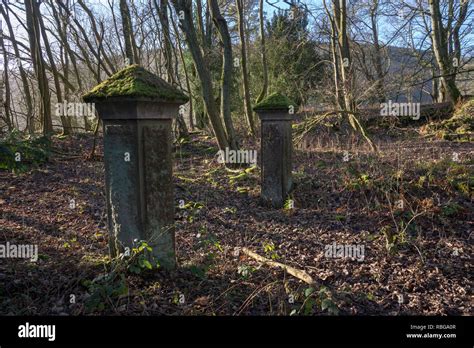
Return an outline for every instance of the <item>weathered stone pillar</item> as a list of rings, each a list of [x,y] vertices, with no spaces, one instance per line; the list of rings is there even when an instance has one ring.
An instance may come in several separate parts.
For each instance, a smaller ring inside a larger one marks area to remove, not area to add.
[[[153,254],[162,267],[169,269],[176,267],[174,225],[174,194],[172,178],[172,120],[177,116],[180,104],[187,102],[188,98],[178,90],[151,73],[136,65],[132,65],[118,72],[94,88],[83,97],[84,101],[94,103],[99,116],[103,122],[106,199],[111,256],[115,256],[128,248],[132,249],[135,239],[146,240],[153,249]]]
[[[260,118],[261,123],[261,196],[263,203],[278,208],[282,207],[286,198],[292,187],[292,127],[291,123],[293,116],[293,110],[297,107],[288,98],[276,93],[267,97],[254,107]]]

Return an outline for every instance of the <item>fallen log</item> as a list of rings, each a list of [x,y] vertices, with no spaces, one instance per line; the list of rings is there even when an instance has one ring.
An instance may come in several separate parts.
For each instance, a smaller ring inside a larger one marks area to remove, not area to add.
[[[310,285],[315,285],[316,283],[312,277],[306,272],[284,264],[279,262],[274,261],[267,258],[259,255],[246,248],[242,248],[242,252],[246,255],[258,261],[266,264],[270,266],[277,267],[283,269],[288,273]]]

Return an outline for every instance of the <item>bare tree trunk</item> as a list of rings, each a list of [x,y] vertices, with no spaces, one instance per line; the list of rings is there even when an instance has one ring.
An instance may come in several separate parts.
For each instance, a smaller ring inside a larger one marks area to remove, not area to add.
[[[35,130],[34,127],[34,119],[33,104],[31,96],[30,89],[26,73],[21,63],[20,54],[18,46],[8,13],[8,5],[5,10],[3,6],[4,5],[0,5],[0,11],[2,15],[5,20],[10,35],[13,48],[19,69],[23,90],[25,95],[27,123],[27,128],[29,133],[33,134]]]
[[[335,95],[334,102],[337,110],[343,109],[344,99],[340,89],[341,78],[340,75],[340,70],[338,53],[337,44],[337,30],[334,17],[332,16],[330,11],[326,5],[326,1],[322,1],[325,8],[326,13],[330,22],[331,30],[331,51],[333,67],[334,87]]]
[[[172,0],[173,5],[180,18],[180,26],[185,35],[189,50],[193,58],[194,65],[199,77],[206,113],[208,114],[220,149],[225,151],[225,148],[229,147],[229,143],[218,113],[217,107],[214,100],[212,88],[212,82],[208,66],[203,57],[198,45],[198,42],[194,25],[190,0]]]
[[[66,49],[62,45],[61,56],[61,61],[63,68],[64,80],[69,81],[70,66],[68,53]],[[64,99],[68,101],[71,94],[71,90],[69,86],[69,84],[65,83],[64,86]],[[73,125],[73,120],[72,116],[66,116],[70,125],[71,125],[71,133],[74,133],[75,131],[72,125]],[[63,22],[59,28],[59,30],[63,30],[65,25],[63,20]]]
[[[353,70],[349,45],[349,41],[347,33],[347,13],[346,0],[332,0],[333,6],[333,21],[334,21],[338,39],[337,52],[338,50],[339,60],[340,74],[344,99],[344,106],[342,113],[347,117],[350,124],[354,130],[360,132],[369,145],[372,151],[378,151],[375,145],[369,137],[364,127],[357,117],[355,111],[355,103],[353,95],[354,83],[355,85]],[[337,70],[337,63],[335,67]]]
[[[196,0],[196,9],[197,29],[198,41],[201,45],[201,49],[202,55],[204,60],[208,60],[211,49],[212,41],[212,22],[209,17],[209,6],[206,0],[205,8],[203,8],[202,0]],[[199,108],[195,108],[195,115],[196,123],[199,128],[209,128],[209,119],[206,115],[206,113],[201,111]],[[196,76],[197,72],[194,68],[192,71],[193,76]]]
[[[354,101],[352,93],[353,80],[354,76],[352,70],[353,65],[351,60],[351,56],[349,46],[349,42],[347,34],[347,15],[346,0],[333,0],[334,8],[334,14],[338,35],[338,45],[343,91],[346,111],[354,111]],[[352,120],[350,120],[352,125],[356,130],[356,127]]]
[[[211,14],[209,1],[207,1],[206,6],[206,10],[205,14],[206,22],[205,41],[204,46],[208,49],[210,49],[212,45],[213,29]]]
[[[197,14],[196,12],[197,22],[197,28],[202,45],[204,46],[205,42],[205,37],[206,37],[205,33],[205,29],[203,20],[202,11],[202,1],[200,0],[196,0],[196,6]]]
[[[247,51],[245,35],[244,30],[244,26],[243,5],[242,0],[236,0],[237,9],[238,15],[238,21],[239,33],[241,45],[241,61],[242,83],[243,90],[244,96],[244,110],[246,118],[250,133],[253,135],[255,134],[255,128],[253,114],[251,104],[248,78],[247,59]]]
[[[130,14],[129,6],[128,9],[128,13],[129,25],[130,29],[131,37],[132,48],[134,56],[134,61],[136,64],[140,64],[140,59],[139,50],[134,33],[133,28],[132,21],[132,17]],[[133,1],[131,1],[131,7],[136,10],[135,4],[137,4]],[[135,16],[136,18],[136,14],[135,12]]]
[[[231,103],[232,71],[233,67],[232,54],[232,47],[231,40],[226,21],[220,12],[217,0],[209,0],[209,6],[211,14],[211,17],[218,30],[221,41],[223,45],[223,56],[221,80],[221,90],[220,111],[225,123],[230,148],[235,150],[238,148],[236,136],[231,116]]]
[[[431,36],[432,44],[435,58],[442,76],[440,78],[443,86],[452,103],[456,103],[461,97],[461,95],[455,81],[456,77],[454,73],[453,65],[449,55],[448,38],[449,32],[448,28],[444,28],[440,8],[439,0],[429,0],[430,14],[432,27]],[[464,7],[467,11],[468,1],[465,1],[463,5],[461,2],[461,15]],[[458,23],[462,23],[462,15],[459,19]],[[448,21],[453,19],[448,18]]]
[[[168,0],[161,0],[158,6],[157,0],[153,0],[158,13],[162,29],[164,48],[165,63],[167,75],[167,81],[173,85],[177,85],[177,80],[175,76],[175,73],[173,61],[173,54],[171,38],[169,25],[168,12]],[[182,138],[189,138],[189,133],[187,127],[182,114],[180,112],[177,117],[176,121],[178,125],[179,137]]]
[[[44,135],[48,135],[53,132],[53,129],[51,113],[51,102],[48,82],[41,50],[40,30],[38,22],[39,10],[39,4],[34,0],[25,0],[25,4],[27,24],[29,41],[33,64],[37,80],[41,98],[41,109],[43,132]]]
[[[160,0],[160,4],[158,6],[158,1],[154,0],[155,7],[158,13],[162,29],[164,48],[165,65],[167,74],[167,80],[169,83],[176,84],[172,55],[172,44],[170,34],[168,15],[168,0]]]
[[[375,52],[374,63],[376,74],[376,88],[378,97],[378,101],[381,103],[385,102],[385,95],[384,76],[382,66],[381,48],[380,48],[378,32],[377,15],[378,8],[379,4],[379,0],[374,0],[370,9],[370,15],[371,21],[374,50]]]
[[[189,125],[191,130],[194,130],[193,109],[193,98],[191,90],[191,86],[189,77],[188,68],[187,68],[183,52],[181,46],[181,42],[178,30],[172,17],[171,16],[171,20],[177,42],[178,49],[185,76],[186,86],[189,96]]]
[[[125,43],[125,50],[126,56],[129,60],[130,64],[138,63],[138,58],[136,55],[136,46],[134,38],[132,31],[132,25],[129,8],[126,0],[120,0],[120,10],[122,21],[123,34]]]
[[[10,103],[11,96],[10,95],[10,84],[9,80],[8,53],[5,46],[3,33],[3,29],[0,24],[0,47],[2,51],[3,55],[3,78],[2,85],[0,91],[1,95],[0,96],[0,101],[2,105],[4,112],[4,120],[10,132],[13,128],[13,120],[11,116]],[[5,100],[3,94],[5,91]]]
[[[268,86],[268,69],[266,56],[265,33],[264,27],[263,8],[263,0],[259,0],[259,19],[260,41],[261,45],[260,49],[262,65],[263,79],[263,83],[262,90],[257,99],[256,102],[257,103],[264,99],[267,94]]]
[[[454,56],[460,64],[461,60],[461,51],[460,30],[462,25],[465,21],[468,13],[468,6],[469,2],[468,1],[464,1],[461,5],[459,9],[459,15],[458,15],[456,23],[452,31],[452,36],[454,52]]]
[[[41,33],[45,47],[46,52],[49,60],[51,70],[53,77],[56,93],[58,103],[62,103],[63,101],[62,95],[61,86],[59,81],[58,72],[50,47],[43,20],[41,16],[38,16],[38,20]],[[63,129],[63,134],[67,135],[72,133],[72,130],[70,121],[65,115],[60,115],[60,118]]]

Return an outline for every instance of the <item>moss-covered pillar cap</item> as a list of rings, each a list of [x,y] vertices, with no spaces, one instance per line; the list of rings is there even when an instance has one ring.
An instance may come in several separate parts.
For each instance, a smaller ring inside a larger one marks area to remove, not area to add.
[[[284,121],[293,119],[293,114],[296,109],[296,103],[295,103],[287,97],[279,93],[273,93],[268,96],[258,103],[253,109],[259,116],[262,121],[267,121],[273,120],[275,121],[280,120]]]
[[[179,90],[162,79],[143,68],[137,65],[131,65],[116,73],[95,87],[83,96],[84,102],[90,103],[94,103],[101,119],[170,119],[176,117],[176,110],[178,106],[187,103],[189,98]]]

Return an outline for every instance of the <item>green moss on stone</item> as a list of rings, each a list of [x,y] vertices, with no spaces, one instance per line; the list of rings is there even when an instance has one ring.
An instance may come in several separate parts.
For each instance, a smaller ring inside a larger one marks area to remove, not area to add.
[[[271,110],[287,110],[292,105],[296,110],[297,104],[292,101],[287,97],[279,93],[273,93],[265,98],[259,103],[254,107],[254,111]]]
[[[189,98],[176,88],[172,86],[162,79],[141,67],[137,65],[130,65],[105,80],[83,96],[83,100],[86,102],[103,101],[109,98],[117,99],[121,97],[129,99],[147,99],[155,101],[183,103],[187,102]]]

